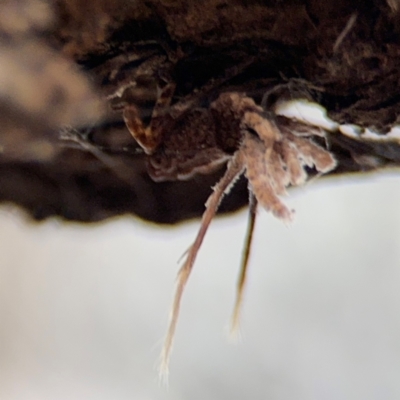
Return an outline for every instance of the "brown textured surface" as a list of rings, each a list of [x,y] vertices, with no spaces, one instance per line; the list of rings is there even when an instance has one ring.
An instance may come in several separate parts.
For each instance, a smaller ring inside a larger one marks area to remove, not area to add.
[[[305,0],[205,0],[201,1],[171,0],[128,1],[124,0],[59,0],[52,2],[37,0],[7,0],[0,4],[0,142],[2,151],[0,159],[0,200],[21,204],[38,220],[54,214],[78,221],[94,221],[125,213],[131,213],[156,222],[174,222],[202,214],[203,205],[220,173],[195,176],[191,181],[154,183],[147,174],[143,154],[126,129],[122,121],[121,104],[126,101],[138,105],[144,120],[148,121],[156,96],[158,85],[168,79],[177,84],[174,102],[188,98],[206,85],[206,90],[195,96],[193,106],[206,107],[223,91],[245,91],[260,103],[267,90],[272,92],[268,99],[271,103],[282,98],[305,98],[316,101],[328,109],[330,117],[341,123],[351,123],[374,128],[384,136],[391,126],[399,122],[400,9],[397,1]],[[337,174],[400,164],[400,146],[397,142],[379,143],[363,139],[353,140],[335,131],[328,138],[339,163]],[[222,205],[223,210],[234,210],[247,202],[247,182],[243,179]],[[128,88],[121,99],[111,95],[123,85]]]

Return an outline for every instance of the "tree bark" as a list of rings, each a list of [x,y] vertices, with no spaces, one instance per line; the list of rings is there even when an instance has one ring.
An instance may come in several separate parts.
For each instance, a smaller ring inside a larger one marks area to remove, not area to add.
[[[398,0],[146,0],[56,0],[6,0],[0,7],[0,201],[18,204],[39,220],[55,215],[71,220],[87,222],[96,221],[123,214],[134,214],[142,218],[160,223],[173,223],[201,215],[206,199],[225,168],[211,174],[198,175],[187,181],[153,182],[147,174],[144,152],[129,133],[122,118],[123,103],[130,102],[137,106],[144,121],[148,122],[160,87],[168,81],[176,85],[173,103],[183,99],[195,99],[197,106],[206,107],[223,91],[243,91],[270,110],[282,100],[303,99],[315,102],[325,107],[330,118],[339,124],[352,124],[358,127],[356,133],[349,134],[338,128],[328,132],[326,140],[339,165],[332,173],[363,172],[400,165],[400,141],[391,128],[399,124],[400,96],[400,5]],[[221,205],[221,212],[233,211],[247,203],[247,181],[243,177]]]

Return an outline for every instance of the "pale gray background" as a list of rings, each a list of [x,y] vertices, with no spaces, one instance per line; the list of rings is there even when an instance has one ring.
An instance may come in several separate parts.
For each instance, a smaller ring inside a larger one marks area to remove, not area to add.
[[[38,225],[29,223],[22,213],[9,206],[0,210],[0,400],[125,399],[148,400],[152,399],[201,400],[224,399],[312,400],[339,399],[400,399],[400,178],[393,173],[359,178],[333,179],[292,191],[288,203],[297,210],[295,221],[289,228],[261,210],[259,215],[242,319],[243,342],[236,346],[227,342],[225,330],[232,308],[238,267],[247,215],[245,211],[213,221],[185,294],[171,365],[169,391],[159,385],[155,368],[165,330],[179,257],[192,241],[199,226],[198,221],[167,229],[145,224],[132,218],[124,218],[97,225],[85,226],[52,220]]]

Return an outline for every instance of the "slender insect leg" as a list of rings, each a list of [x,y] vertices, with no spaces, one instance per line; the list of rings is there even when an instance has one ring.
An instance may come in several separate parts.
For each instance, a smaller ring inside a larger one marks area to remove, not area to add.
[[[160,91],[152,113],[151,121],[149,126],[145,128],[136,105],[130,104],[126,105],[123,112],[123,117],[127,127],[131,134],[144,150],[148,154],[152,154],[162,141],[162,134],[166,127],[166,116],[168,116],[168,108],[171,102],[175,88],[175,84],[171,83],[164,86]]]
[[[243,298],[244,288],[246,283],[247,277],[248,263],[251,250],[252,241],[256,218],[257,200],[251,190],[249,192],[249,215],[244,247],[242,256],[240,272],[238,281],[237,286],[237,294],[231,321],[231,334],[235,335],[238,331],[240,319],[240,315],[241,307],[243,302]]]
[[[200,228],[195,240],[189,251],[186,259],[178,274],[177,281],[177,285],[172,307],[169,324],[161,356],[160,375],[168,376],[168,367],[171,350],[179,314],[181,298],[195,261],[196,257],[208,228],[217,211],[219,205],[225,193],[227,193],[236,180],[244,170],[244,159],[241,151],[237,151],[234,155],[232,159],[228,164],[227,169],[224,175],[214,188],[212,193],[206,203],[206,208],[203,214]]]
[[[171,122],[172,120],[171,116],[169,115],[170,107],[174,93],[176,88],[176,83],[170,82],[161,88],[158,88],[158,93],[156,102],[153,109],[149,126],[147,129],[151,134],[153,143],[153,150],[160,144],[162,140],[163,134],[168,127],[168,122]]]
[[[152,152],[153,145],[146,129],[144,126],[136,106],[132,104],[125,105],[123,112],[123,118],[126,125],[130,133],[133,137],[144,150],[146,154],[151,154]]]

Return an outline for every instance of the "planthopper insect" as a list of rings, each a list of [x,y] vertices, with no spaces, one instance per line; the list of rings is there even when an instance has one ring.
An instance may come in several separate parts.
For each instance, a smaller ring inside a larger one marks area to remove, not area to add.
[[[335,168],[336,162],[330,152],[314,141],[313,137],[324,136],[324,132],[319,128],[275,114],[256,104],[252,98],[241,92],[223,92],[213,101],[206,106],[195,106],[189,101],[179,101],[171,105],[175,88],[175,84],[166,84],[159,94],[148,127],[144,126],[136,106],[132,104],[125,105],[123,116],[129,131],[147,155],[148,172],[153,180],[158,181],[188,179],[196,174],[207,174],[227,162],[225,174],[214,187],[206,203],[198,233],[177,276],[177,285],[172,307],[168,329],[161,357],[161,372],[166,374],[178,318],[182,295],[205,235],[222,199],[242,174],[246,176],[249,184],[250,212],[248,227],[232,320],[232,328],[235,329],[238,325],[254,224],[258,204],[284,222],[291,221],[292,211],[282,202],[280,197],[286,194],[286,187],[304,184],[311,170],[318,174],[326,173]]]

